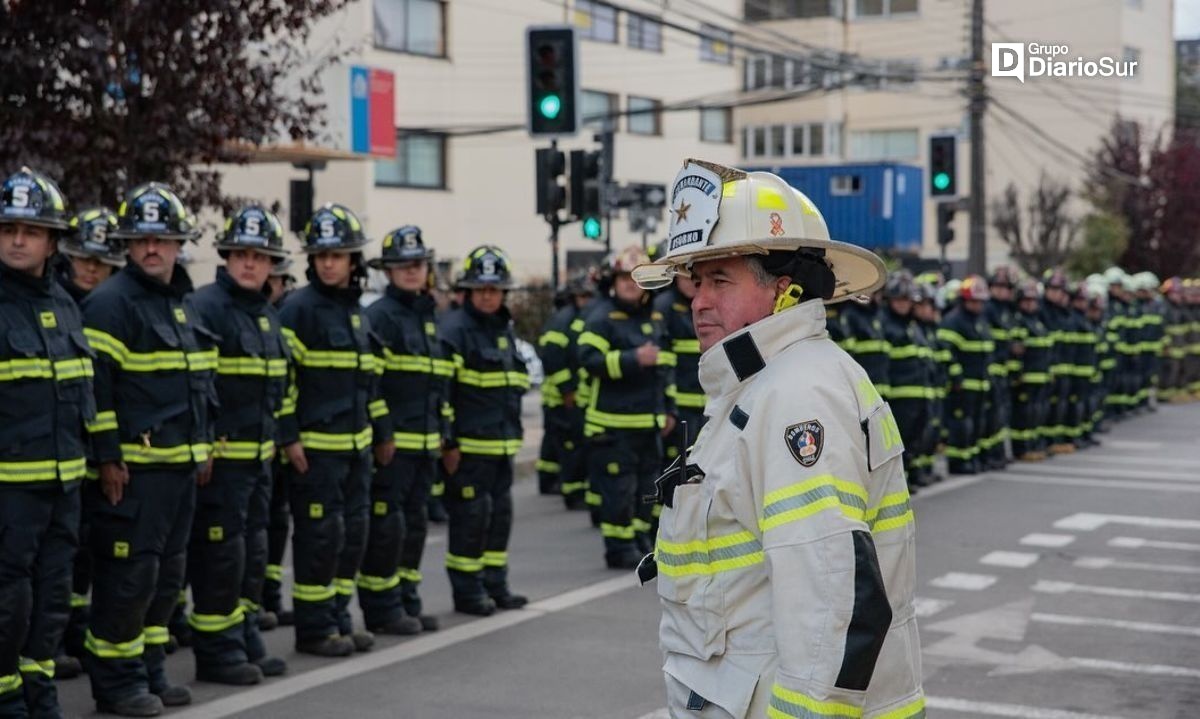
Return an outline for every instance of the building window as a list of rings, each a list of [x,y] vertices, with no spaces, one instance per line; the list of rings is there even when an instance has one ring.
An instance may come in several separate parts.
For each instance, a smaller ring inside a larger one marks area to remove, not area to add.
[[[848,196],[861,194],[862,190],[862,179],[860,175],[835,175],[830,178],[830,191],[833,196]]]
[[[854,0],[856,17],[864,18],[869,17],[885,17],[916,14],[918,10],[918,0]]]
[[[584,125],[606,131],[616,131],[616,126],[615,118],[618,112],[618,98],[617,94],[588,90],[581,91],[581,115]]]
[[[445,189],[446,139],[443,135],[397,131],[396,158],[387,160],[375,160],[375,185],[383,187],[406,187],[436,189]]]
[[[629,46],[633,48],[658,52],[662,52],[662,23],[653,18],[629,12],[627,26],[627,41]]]
[[[648,135],[661,135],[661,102],[653,99],[633,96],[628,96],[628,109],[629,113],[627,123],[628,130],[631,134]]]
[[[787,139],[786,126],[782,125],[773,125],[768,128],[768,149],[770,157],[783,157],[787,154],[786,149],[786,141]]]
[[[840,123],[824,123],[818,122],[796,124],[789,127],[788,135],[790,142],[788,154],[795,157],[810,157],[814,158],[831,157],[837,155],[840,150],[840,137],[841,127]]]
[[[726,64],[733,64],[733,52],[732,47],[733,33],[727,30],[703,23],[700,28],[701,40],[700,58],[704,61]]]
[[[757,21],[777,19],[832,17],[840,16],[837,10],[838,0],[744,0],[744,16],[747,21]]]
[[[444,3],[439,0],[376,0],[373,5],[374,44],[376,48],[399,52],[438,57],[445,57],[445,20]]]
[[[793,88],[805,88],[824,81],[825,77],[816,66],[810,66],[807,60],[774,55],[747,56],[743,89],[747,91],[766,88],[788,89]]]
[[[593,0],[575,0],[575,24],[580,30],[580,37],[601,42],[616,43],[618,39],[617,24],[617,10],[612,6]]]
[[[700,113],[700,138],[701,142],[725,143],[732,143],[732,110],[728,108],[701,108]]]
[[[850,158],[857,160],[885,160],[914,159],[919,156],[918,145],[918,131],[914,129],[903,129],[899,130],[876,130],[852,132],[850,136]]]

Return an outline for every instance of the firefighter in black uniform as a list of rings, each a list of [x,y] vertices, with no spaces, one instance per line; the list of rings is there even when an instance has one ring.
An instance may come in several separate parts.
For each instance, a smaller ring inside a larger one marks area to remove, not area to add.
[[[157,182],[132,189],[118,211],[118,237],[127,240],[129,264],[83,301],[85,333],[97,354],[95,384],[98,416],[90,431],[100,479],[85,494],[94,571],[92,609],[84,659],[99,711],[146,717],[192,700],[186,687],[169,685],[164,667],[169,621],[185,581],[187,548],[198,483],[205,483],[211,470],[212,412],[216,400],[214,379],[218,353],[212,336],[201,325],[187,297],[193,286],[185,270],[175,262],[185,241],[196,238],[194,222],[175,193]]]
[[[424,244],[419,227],[404,226],[383,237],[381,256],[367,263],[386,272],[389,282],[385,295],[365,310],[373,331],[378,334],[383,346],[383,371],[381,391],[390,411],[396,451],[390,464],[376,466],[373,476],[368,540],[357,583],[359,600],[368,629],[378,633],[407,635],[438,629],[436,618],[423,614],[418,588],[421,578],[420,565],[427,534],[426,504],[435,473],[435,464],[449,418],[448,383],[455,365],[445,355],[437,334],[431,270],[433,252]]]
[[[690,276],[678,274],[671,286],[655,296],[652,304],[654,308],[664,319],[670,352],[675,356],[675,392],[674,397],[678,420],[672,433],[666,438],[664,455],[669,464],[678,454],[686,421],[687,445],[693,444],[705,421],[705,395],[699,381],[699,367],[700,349],[693,323],[691,303],[697,289]]]
[[[0,715],[8,717],[62,717],[54,684],[55,659],[71,607],[71,566],[76,550],[80,520],[79,480],[85,476],[86,424],[96,416],[92,391],[93,366],[78,307],[53,278],[50,261],[68,225],[66,201],[54,181],[25,167],[6,180],[0,190],[0,417],[0,545]]]
[[[936,462],[940,446],[943,442],[943,407],[947,392],[949,351],[943,348],[936,335],[939,321],[939,316],[936,301],[936,288],[931,284],[918,280],[914,284],[912,317],[917,341],[925,348],[920,355],[930,386],[929,420],[914,453],[916,457],[913,464],[920,476],[921,481],[928,483],[941,481],[942,477],[937,471]]]
[[[261,630],[268,631],[280,625],[291,626],[294,620],[293,612],[282,608],[282,563],[291,526],[285,481],[286,469],[282,453],[277,451],[273,462],[268,527],[268,556],[262,594],[262,609],[259,615],[259,626]],[[291,272],[293,261],[289,256],[273,264],[268,280],[269,302],[278,310],[294,288],[295,279]]]
[[[990,298],[985,306],[985,315],[990,327],[994,349],[989,365],[989,380],[991,385],[987,399],[986,415],[980,443],[982,452],[980,458],[985,469],[1002,469],[1008,462],[1005,441],[1009,436],[1010,412],[1011,408],[1010,385],[1012,331],[1015,325],[1015,308],[1013,300],[1014,278],[1012,270],[1006,266],[1000,266],[994,270],[988,281]]]
[[[1046,438],[1042,431],[1049,413],[1049,400],[1053,379],[1050,371],[1054,341],[1050,330],[1044,322],[1040,310],[1040,287],[1034,279],[1021,281],[1015,292],[1018,309],[1014,329],[1016,336],[1011,347],[1012,356],[1020,366],[1010,374],[1012,399],[1011,425],[1013,453],[1016,458],[1025,461],[1039,461],[1045,459]]]
[[[951,388],[947,398],[947,412],[948,436],[946,452],[950,474],[971,474],[981,471],[979,439],[981,439],[986,397],[990,387],[988,369],[993,346],[987,321],[983,314],[985,302],[989,299],[987,286],[982,276],[970,275],[961,282],[958,305],[944,317],[937,335],[950,351],[952,358],[949,374]]]
[[[1185,305],[1183,281],[1178,277],[1170,277],[1162,283],[1161,290],[1166,299],[1164,310],[1164,345],[1162,371],[1159,395],[1164,401],[1177,402],[1185,400],[1187,392],[1184,371],[1184,364],[1188,353],[1187,336],[1190,331],[1190,322]]]
[[[197,490],[197,506],[189,549],[189,575],[194,607],[189,619],[198,680],[243,686],[286,672],[284,660],[268,656],[257,626],[267,557],[267,535],[277,414],[281,410],[287,382],[287,351],[278,314],[264,291],[272,266],[285,257],[282,225],[271,212],[252,204],[230,218],[216,247],[226,266],[218,268],[215,282],[199,290],[192,298],[200,323],[220,337],[216,384],[220,409],[215,422],[212,479]]]
[[[604,540],[606,564],[613,569],[632,569],[651,550],[655,531],[653,506],[642,499],[655,493],[653,483],[662,468],[663,437],[670,434],[676,422],[674,399],[674,356],[668,349],[663,316],[652,307],[649,294],[636,285],[629,273],[649,260],[639,248],[629,247],[611,260],[612,285],[609,297],[598,302],[590,312],[579,342],[580,362],[591,378],[590,400],[585,415],[585,435],[589,443],[589,474],[591,487],[601,495],[600,528]]]
[[[388,465],[394,453],[390,415],[378,389],[381,368],[370,325],[358,307],[365,267],[361,249],[368,243],[357,215],[339,204],[328,204],[318,209],[306,225],[304,237],[310,284],[292,294],[279,312],[291,350],[293,382],[281,412],[279,438],[288,462],[286,481],[293,520],[294,605],[297,652],[337,658],[372,648],[374,640],[370,632],[354,630],[348,608],[367,537],[372,450],[377,464]]]
[[[1077,352],[1076,329],[1069,306],[1068,283],[1065,273],[1058,269],[1044,272],[1044,296],[1042,306],[1042,318],[1050,333],[1053,343],[1050,371],[1052,383],[1049,398],[1049,415],[1041,432],[1047,437],[1049,454],[1069,454],[1075,451],[1070,428],[1072,380],[1076,370],[1075,356]]]
[[[117,228],[116,214],[106,208],[89,208],[76,213],[70,220],[70,230],[61,237],[52,265],[55,279],[78,305],[97,286],[111,277],[112,273],[125,264],[125,249],[123,241],[111,236]],[[76,554],[73,571],[70,619],[64,632],[62,647],[56,658],[55,679],[70,679],[82,674],[82,665],[79,658],[83,656],[90,601],[88,596],[91,582],[91,561],[86,542],[87,525],[81,522],[79,533],[79,549]],[[95,478],[94,467],[91,476]]]
[[[889,348],[883,336],[882,322],[879,317],[876,295],[872,295],[867,302],[851,301],[843,304],[841,311],[841,319],[847,339],[839,343],[863,368],[881,395],[886,397],[889,383]]]
[[[486,245],[474,249],[467,257],[459,284],[465,291],[463,305],[442,317],[441,336],[456,367],[449,394],[454,417],[443,445],[442,461],[446,474],[444,501],[449,518],[446,563],[456,612],[486,616],[498,609],[519,609],[527,603],[526,597],[511,592],[508,583],[508,549],[513,517],[513,458],[522,446],[521,397],[530,386],[527,371],[516,351],[511,315],[504,303],[506,291],[513,286],[511,265],[507,256],[496,246]]]
[[[543,494],[551,494],[553,489],[561,494],[568,509],[585,509],[584,495],[587,485],[580,466],[582,437],[582,412],[578,402],[578,368],[575,345],[578,334],[572,327],[594,295],[586,276],[570,278],[565,286],[561,304],[547,321],[538,341],[545,377],[541,388],[544,432],[538,461],[539,491]]]
[[[932,377],[928,373],[927,359],[933,355],[923,339],[918,339],[919,331],[911,316],[914,290],[912,276],[906,269],[890,275],[882,293],[883,301],[879,313],[883,336],[889,347],[889,383],[884,397],[892,408],[905,446],[905,469],[909,485],[914,488],[928,485],[924,475],[914,463],[921,454],[922,439],[929,423],[933,397]]]
[[[1074,371],[1071,378],[1069,422],[1070,434],[1074,444],[1081,448],[1098,444],[1093,435],[1092,407],[1093,385],[1099,373],[1097,350],[1097,329],[1088,316],[1090,301],[1088,289],[1083,283],[1075,283],[1070,287],[1071,317],[1075,342]]]

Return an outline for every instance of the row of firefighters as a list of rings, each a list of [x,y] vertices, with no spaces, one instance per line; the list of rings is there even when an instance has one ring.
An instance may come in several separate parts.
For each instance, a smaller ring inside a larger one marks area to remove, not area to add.
[[[437,629],[418,594],[430,494],[449,517],[446,565],[456,611],[480,616],[526,604],[507,582],[514,457],[522,445],[521,398],[530,385],[505,301],[514,279],[506,253],[488,244],[468,253],[456,284],[458,303],[440,314],[432,292],[431,253],[415,226],[389,232],[375,255],[354,212],[335,203],[318,208],[302,235],[308,285],[288,292],[288,257],[279,220],[262,206],[246,206],[229,218],[215,245],[224,262],[213,283],[195,290],[178,254],[199,232],[179,196],[159,182],[134,187],[116,212],[96,207],[71,214],[54,180],[24,168],[0,187],[0,527],[0,716],[60,717],[54,677],[86,670],[100,712],[148,717],[191,701],[188,689],[169,680],[164,656],[177,641],[189,635],[199,680],[243,686],[286,672],[286,663],[267,652],[261,630],[293,623],[297,651],[335,658],[370,649],[374,633],[411,634]],[[1112,271],[1101,293],[1052,271],[1041,285],[1003,272],[939,288],[898,273],[884,288],[878,306],[860,302],[829,318],[830,333],[866,367],[901,419],[913,485],[925,484],[940,444],[956,473],[1003,461],[1005,438],[1024,460],[1087,443],[1098,419],[1145,407],[1155,384],[1180,399],[1200,389],[1200,287],[1169,279],[1164,302],[1155,296],[1158,281]],[[562,494],[569,508],[590,509],[610,568],[631,568],[653,548],[657,519],[654,479],[694,440],[705,418],[690,303],[694,288],[684,276],[655,296],[638,288],[630,272],[649,257],[631,247],[612,258],[595,282],[575,280],[541,337],[545,434],[538,470],[541,490]],[[360,300],[367,266],[383,271],[390,282],[384,296],[364,309]],[[291,531],[292,611],[282,608],[282,557]],[[354,626],[349,606],[356,593],[366,629]],[[189,584],[192,607],[181,612],[181,594]],[[940,319],[937,307],[953,293],[952,308]]]

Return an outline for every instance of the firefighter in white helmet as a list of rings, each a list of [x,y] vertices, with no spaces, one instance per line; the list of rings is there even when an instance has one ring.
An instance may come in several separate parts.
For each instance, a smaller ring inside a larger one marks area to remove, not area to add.
[[[914,609],[914,525],[902,465],[903,447],[895,420],[864,371],[827,337],[825,304],[874,291],[886,275],[880,259],[864,249],[831,241],[824,220],[809,200],[776,176],[688,160],[673,185],[667,252],[658,262],[636,268],[634,278],[645,287],[663,286],[677,273],[689,273],[699,288],[691,306],[702,353],[699,371],[706,398],[707,423],[691,451],[657,481],[664,507],[655,553],[638,568],[644,582],[656,572],[664,612],[660,634],[671,715],[714,717],[884,717],[902,719],[925,716]]]

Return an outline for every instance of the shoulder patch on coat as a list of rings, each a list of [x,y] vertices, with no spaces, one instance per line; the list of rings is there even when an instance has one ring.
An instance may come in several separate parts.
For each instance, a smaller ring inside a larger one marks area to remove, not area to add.
[[[823,449],[824,431],[823,425],[816,419],[793,424],[785,429],[785,441],[789,450],[798,463],[804,467],[811,467],[817,462]]]
[[[744,430],[750,418],[748,414],[738,406],[735,404],[729,416],[731,423],[740,430]]]

